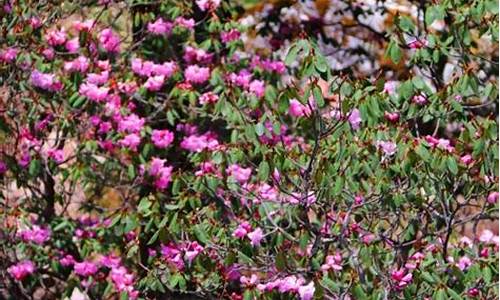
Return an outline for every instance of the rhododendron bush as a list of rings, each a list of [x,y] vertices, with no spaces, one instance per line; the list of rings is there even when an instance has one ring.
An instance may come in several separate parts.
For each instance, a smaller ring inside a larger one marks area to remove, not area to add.
[[[0,294],[2,299],[299,299],[493,299],[498,297],[498,230],[490,226],[498,217],[498,2],[489,0],[395,1],[322,1],[276,2],[208,0],[184,1],[32,1],[12,0],[2,2],[0,34]]]

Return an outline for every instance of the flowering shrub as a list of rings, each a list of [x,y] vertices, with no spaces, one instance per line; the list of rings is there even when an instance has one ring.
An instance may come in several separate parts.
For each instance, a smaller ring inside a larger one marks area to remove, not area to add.
[[[182,293],[206,299],[492,299],[498,297],[498,235],[483,226],[485,221],[498,219],[498,6],[496,1],[447,1],[400,5],[367,1],[327,1],[269,4],[247,16],[252,1],[197,0],[193,1],[37,1],[7,0],[1,12],[0,82],[3,96],[0,105],[0,246],[0,291],[6,299],[177,299]]]

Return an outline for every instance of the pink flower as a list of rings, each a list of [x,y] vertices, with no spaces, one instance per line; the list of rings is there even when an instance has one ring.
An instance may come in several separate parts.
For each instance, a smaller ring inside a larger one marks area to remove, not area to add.
[[[80,48],[79,38],[77,37],[70,40],[69,40],[65,43],[65,47],[68,52],[71,53],[77,53]]]
[[[37,225],[33,225],[31,229],[28,229],[19,231],[17,235],[24,241],[27,242],[31,242],[36,244],[41,245],[50,239],[51,233],[51,231],[47,228],[43,228]]]
[[[219,98],[218,95],[213,93],[214,92],[209,91],[201,95],[199,99],[199,103],[203,105],[206,104],[210,104],[215,103],[217,102]]]
[[[79,92],[82,95],[95,102],[101,102],[107,99],[109,90],[109,88],[103,87],[99,87],[93,84],[89,83],[84,83],[80,85]]]
[[[64,70],[67,72],[76,72],[85,73],[89,67],[89,61],[87,57],[83,56],[79,56],[79,57],[71,61],[65,62],[64,65]]]
[[[472,265],[472,261],[466,256],[464,256],[460,258],[458,264],[457,262],[457,267],[461,270],[463,271],[470,267]]]
[[[53,48],[47,48],[42,51],[42,55],[48,60],[52,60],[55,56],[55,52]]]
[[[152,22],[148,23],[147,28],[148,32],[149,32],[156,35],[169,35],[173,27],[173,24],[169,22],[165,22],[161,17],[154,22]]]
[[[385,119],[393,123],[397,123],[398,122],[400,117],[399,113],[395,112],[385,112],[384,115]]]
[[[377,148],[381,149],[384,153],[387,156],[391,156],[395,154],[397,150],[397,146],[395,143],[388,141],[377,141],[376,144]]]
[[[413,95],[412,101],[417,104],[420,105],[425,105],[427,102],[427,98],[423,95],[415,95],[414,97]]]
[[[495,191],[496,192],[492,192],[488,195],[487,200],[488,203],[493,204],[497,203],[499,199],[499,193]]]
[[[118,131],[122,132],[137,133],[141,131],[144,126],[145,122],[145,119],[140,117],[135,114],[131,114],[129,115],[124,117],[119,120],[118,125]]]
[[[209,79],[210,75],[210,69],[207,67],[200,67],[196,65],[190,65],[185,69],[184,74],[185,77],[187,82],[192,83],[196,83],[200,84],[205,82]]]
[[[334,255],[329,255],[326,257],[325,264],[322,265],[321,268],[322,271],[327,271],[331,269],[335,270],[336,271],[341,271],[342,269],[342,257],[340,253],[338,252]]]
[[[100,73],[91,73],[87,74],[86,81],[88,83],[95,85],[102,85],[106,83],[108,81],[109,77],[109,71],[105,70],[107,71],[103,71]]]
[[[88,261],[82,261],[84,262],[76,263],[74,265],[74,272],[78,275],[85,277],[88,277],[93,275],[98,272],[98,268],[96,264],[92,262]]]
[[[120,51],[120,37],[109,28],[105,28],[107,29],[102,30],[99,35],[99,41],[102,48],[111,53],[116,53]]]
[[[420,39],[415,39],[411,41],[408,43],[408,47],[411,49],[419,49],[424,47],[428,45],[428,41],[424,38]]]
[[[468,165],[472,164],[474,161],[471,155],[469,154],[465,154],[467,155],[463,155],[460,159],[460,160],[463,164]]]
[[[185,250],[185,254],[184,256],[186,260],[190,263],[202,252],[203,252],[204,248],[195,241],[187,244],[187,246],[183,247],[184,252]]]
[[[73,256],[68,254],[69,255],[66,255],[58,261],[62,264],[61,265],[65,267],[72,266],[74,265],[76,261],[75,260]]]
[[[264,81],[258,80],[253,80],[249,85],[249,91],[254,94],[255,94],[257,98],[260,98],[264,96],[265,90],[265,85]]]
[[[168,166],[170,167],[162,167],[159,171],[158,175],[154,183],[154,186],[159,190],[163,190],[168,187],[169,184],[172,180],[171,176],[173,168],[174,167]]]
[[[52,159],[57,163],[62,163],[64,160],[64,151],[61,149],[50,149],[48,150],[47,151],[47,156]]]
[[[55,29],[48,32],[45,36],[45,38],[50,46],[57,46],[62,45],[66,42],[67,36],[66,32],[65,31],[63,27],[62,29],[58,30]]]
[[[152,67],[152,74],[165,76],[165,78],[169,78],[170,77],[176,72],[177,68],[177,66],[175,62],[165,62],[162,64],[153,64]]]
[[[155,76],[148,78],[148,79],[144,85],[145,88],[150,91],[159,91],[163,85],[165,80],[165,76],[161,75],[157,76]]]
[[[228,31],[221,32],[221,41],[224,43],[228,43],[235,40],[239,39],[240,35],[241,35],[239,31],[235,29],[230,29],[232,30]]]
[[[246,221],[240,223],[237,228],[233,233],[232,235],[233,237],[242,238],[246,236],[249,231],[250,233],[251,229],[252,229],[250,224]]]
[[[154,184],[157,189],[162,190],[168,187],[168,185],[171,181],[171,176],[173,168],[169,166],[165,166],[166,160],[153,157],[149,169],[149,174],[155,178]]]
[[[31,75],[30,79],[32,84],[36,87],[46,90],[51,91],[56,91],[61,89],[62,88],[62,84],[56,79],[54,74],[42,73],[38,70],[34,70],[31,74]]]
[[[252,172],[252,168],[243,168],[241,167],[237,164],[231,164],[226,170],[226,171],[228,175],[233,177],[236,181],[242,184],[248,181],[250,177]]]
[[[391,272],[391,276],[392,280],[396,281],[397,285],[397,289],[401,289],[405,287],[410,284],[413,278],[412,274],[410,273],[406,273],[406,271],[405,269],[401,269],[399,270],[398,270]]]
[[[237,73],[238,74],[234,73],[229,74],[228,79],[231,83],[240,87],[247,88],[248,88],[252,78],[252,74],[247,70],[246,69],[242,69]]]
[[[33,29],[36,29],[42,26],[42,21],[37,17],[31,17],[28,21],[30,25]]]
[[[368,245],[369,244],[375,239],[375,235],[370,233],[366,233],[368,234],[364,234],[361,238],[363,242],[363,243]]]
[[[311,113],[311,109],[307,106],[301,103],[297,100],[295,99],[291,99],[290,102],[289,110],[289,114],[295,117],[309,116]]]
[[[362,123],[360,112],[358,109],[353,109],[349,115],[348,120],[352,128],[352,129],[357,130],[360,128],[360,124]]]
[[[26,277],[34,272],[36,268],[34,264],[31,260],[25,260],[9,267],[7,270],[11,276],[17,280],[22,280]]]
[[[73,28],[77,31],[88,31],[91,29],[95,22],[94,20],[86,20],[82,22],[83,21],[76,20],[78,21],[73,22]]]
[[[298,292],[299,296],[301,300],[311,300],[313,299],[315,290],[314,283],[312,280],[308,285],[304,285],[299,287]]]
[[[183,17],[177,17],[175,21],[175,25],[177,25],[184,28],[191,30],[194,28],[195,23],[194,19],[190,18],[191,19],[186,19]]]
[[[260,246],[260,243],[264,236],[263,237],[263,233],[262,229],[258,228],[255,229],[255,230],[247,234],[247,236],[250,240],[251,241],[251,245],[255,247],[258,246]]]
[[[171,131],[167,130],[156,130],[156,129],[152,131],[152,140],[154,145],[159,148],[165,148],[169,146],[173,141],[174,137],[174,135]]]
[[[201,152],[204,150],[213,150],[220,145],[219,144],[215,137],[213,133],[208,132],[202,135],[198,135],[194,134],[184,138],[180,144],[181,148],[188,150],[192,152]]]
[[[9,47],[9,48],[0,51],[0,61],[8,63],[14,61],[18,53],[18,49],[13,47]]]
[[[393,95],[395,93],[397,86],[397,82],[395,81],[389,81],[384,84],[383,92],[389,94],[389,95]]]
[[[137,134],[134,133],[126,135],[123,139],[122,138],[119,142],[120,145],[124,147],[126,147],[132,150],[133,151],[137,151],[137,146],[140,144],[141,140],[140,136]]]
[[[240,279],[240,283],[246,287],[251,287],[256,285],[258,281],[258,278],[256,274],[253,274],[249,277],[245,276],[241,276]]]
[[[185,61],[189,64],[198,63],[210,63],[212,59],[213,55],[208,53],[203,49],[199,49],[189,46],[187,46],[183,57]]]
[[[483,230],[479,238],[479,242],[480,241],[484,243],[490,243],[494,236],[493,232],[490,230],[487,229]]]
[[[211,10],[215,10],[220,4],[220,0],[196,0],[196,3],[200,10],[204,11]]]

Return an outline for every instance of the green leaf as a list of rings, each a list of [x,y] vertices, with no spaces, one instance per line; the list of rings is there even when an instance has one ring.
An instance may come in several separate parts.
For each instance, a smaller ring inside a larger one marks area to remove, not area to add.
[[[440,289],[438,290],[434,293],[433,298],[435,300],[446,300],[446,294],[444,289]]]
[[[296,61],[297,55],[300,50],[297,46],[298,45],[293,45],[289,50],[289,51],[286,56],[284,63],[289,66],[290,65]]]
[[[259,166],[258,175],[259,173],[259,178],[264,181],[266,181],[267,180],[269,176],[270,170],[269,164],[265,161],[262,161]]]
[[[387,53],[388,55],[394,63],[398,64],[400,61],[403,55],[401,50],[397,42],[393,39],[392,39],[388,46]]]
[[[455,159],[455,158],[450,156],[450,157],[447,158],[447,166],[450,172],[455,175],[458,173],[458,168],[457,163]]]
[[[431,5],[426,9],[425,18],[425,22],[427,26],[430,26],[434,21],[439,20],[443,20],[445,15],[444,9],[441,6],[437,5]]]
[[[264,134],[265,128],[263,124],[261,123],[259,123],[255,125],[255,132],[258,136],[262,136]]]
[[[29,169],[29,175],[33,176],[34,177],[38,175],[41,169],[41,163],[38,159],[34,159],[30,162]]]
[[[316,85],[313,89],[313,93],[314,99],[315,99],[318,106],[319,107],[323,107],[325,103],[324,100],[321,89],[317,86]]]
[[[367,295],[366,294],[360,285],[356,285],[353,290],[353,294],[354,294],[356,300],[359,300],[368,299]]]
[[[209,243],[209,238],[205,230],[202,225],[197,225],[193,227],[194,233],[199,241],[205,245]]]
[[[455,300],[463,300],[463,299],[457,292],[456,293],[453,289],[449,288],[447,290],[448,295]]]
[[[147,198],[143,198],[140,202],[137,208],[139,212],[145,212],[149,209],[152,204]]]

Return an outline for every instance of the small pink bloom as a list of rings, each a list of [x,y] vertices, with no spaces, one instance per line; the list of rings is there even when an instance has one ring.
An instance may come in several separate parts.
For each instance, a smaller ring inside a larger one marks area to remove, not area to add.
[[[423,95],[419,94],[421,95],[417,95],[413,96],[412,101],[417,104],[420,105],[424,105],[428,102],[427,98]]]
[[[169,22],[165,22],[161,17],[154,22],[152,22],[148,23],[147,28],[148,32],[158,35],[169,35],[173,27],[173,24]]]
[[[191,30],[194,28],[195,23],[194,19],[190,18],[191,19],[187,19],[183,17],[177,17],[175,21],[175,25]]]
[[[87,57],[83,56],[79,56],[79,57],[71,61],[65,62],[64,65],[64,70],[67,72],[77,72],[84,73],[88,70],[89,66],[89,61]]]
[[[93,275],[97,273],[98,269],[97,265],[95,263],[88,261],[82,261],[84,262],[76,263],[74,265],[74,272],[78,275],[79,275],[83,277],[88,277]]]
[[[383,92],[388,94],[391,95],[395,94],[397,86],[397,82],[395,81],[389,81],[384,84]]]
[[[102,102],[107,99],[109,90],[109,88],[103,87],[99,87],[93,84],[89,83],[85,83],[81,84],[79,89],[79,93],[84,96],[95,102]]]
[[[393,123],[397,123],[398,122],[400,117],[399,113],[395,112],[385,112],[384,115],[385,119]]]
[[[460,258],[458,264],[457,262],[457,267],[461,270],[463,271],[467,269],[472,265],[472,261],[466,256],[464,256]]]
[[[67,36],[66,32],[65,32],[64,28],[59,30],[54,29],[48,32],[45,36],[45,38],[50,46],[57,46],[62,45],[66,42]]]
[[[190,65],[185,69],[184,74],[185,77],[187,82],[192,83],[196,83],[200,84],[205,82],[209,79],[210,75],[210,69],[207,67],[200,67],[196,65]]]
[[[228,175],[233,177],[236,181],[242,184],[248,181],[250,178],[252,172],[252,168],[243,168],[241,167],[237,164],[231,164],[226,170],[226,171]]]
[[[62,163],[64,160],[64,151],[61,149],[50,149],[48,150],[47,151],[47,156],[52,159],[57,163]]]
[[[221,41],[224,43],[228,43],[235,40],[239,39],[239,38],[241,34],[237,29],[232,29],[229,31],[221,32]]]
[[[105,28],[107,29],[102,30],[99,35],[99,41],[102,48],[108,52],[112,53],[116,53],[120,51],[120,37],[109,28]]]
[[[466,165],[469,165],[474,163],[474,161],[471,155],[469,154],[465,154],[467,155],[462,156],[460,159],[461,162]]]
[[[314,283],[312,280],[308,285],[304,285],[299,287],[298,292],[300,299],[301,300],[311,300],[313,299],[315,290]]]
[[[154,145],[159,148],[165,148],[169,146],[173,141],[174,137],[174,135],[171,131],[167,130],[156,130],[156,129],[152,131],[152,140]]]
[[[126,147],[133,151],[137,151],[137,146],[140,144],[141,140],[140,136],[137,134],[133,133],[127,135],[122,139],[119,142],[120,145],[124,147]]]
[[[17,280],[22,280],[26,277],[34,272],[36,268],[34,264],[31,260],[25,260],[9,267],[7,270],[11,276]]]
[[[0,61],[8,63],[14,61],[18,53],[19,52],[17,48],[11,47],[8,48],[0,51]]]
[[[499,193],[495,191],[496,192],[492,192],[488,195],[487,200],[488,203],[493,204],[498,203],[499,197]]]
[[[265,90],[265,86],[264,81],[258,80],[253,80],[249,85],[249,91],[254,94],[255,94],[257,98],[260,98],[264,96]]]
[[[69,40],[65,43],[65,47],[68,52],[71,53],[75,53],[79,51],[80,47],[79,38],[77,37],[70,40]]]
[[[199,103],[203,105],[206,104],[212,104],[217,102],[219,98],[218,95],[213,93],[214,92],[209,91],[201,95],[199,99]]]
[[[411,41],[408,43],[408,47],[412,49],[419,49],[424,47],[428,45],[428,41],[424,38],[420,39],[415,39]]]
[[[196,3],[199,8],[203,11],[214,10],[219,6],[221,1],[219,0],[196,0]]]
[[[258,246],[260,246],[260,243],[264,236],[263,235],[262,229],[258,228],[253,231],[247,234],[247,235],[251,242],[251,245],[255,247]]]
[[[308,116],[311,114],[311,110],[308,106],[301,103],[297,100],[296,99],[292,99],[291,101],[290,99],[289,114],[293,116],[293,117],[297,117]]]
[[[144,85],[145,88],[150,91],[159,91],[162,87],[164,83],[165,79],[165,76],[161,75],[157,76],[155,76],[148,78],[148,79]]]
[[[350,113],[348,119],[349,122],[352,128],[352,129],[357,130],[360,128],[360,124],[362,123],[362,120],[360,112],[358,109],[353,109]]]
[[[395,143],[388,141],[377,141],[376,144],[377,148],[381,149],[384,153],[387,156],[391,156],[395,154],[397,150],[397,146]]]

